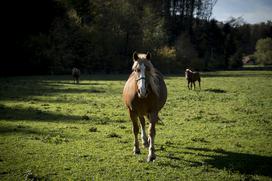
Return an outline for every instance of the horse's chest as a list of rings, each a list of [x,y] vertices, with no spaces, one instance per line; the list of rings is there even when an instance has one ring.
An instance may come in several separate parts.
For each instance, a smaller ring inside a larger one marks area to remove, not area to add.
[[[156,100],[152,99],[150,99],[150,97],[145,98],[141,99],[137,97],[136,98],[132,100],[132,110],[138,113],[139,114],[144,115],[148,113],[153,112],[155,109],[156,111]]]

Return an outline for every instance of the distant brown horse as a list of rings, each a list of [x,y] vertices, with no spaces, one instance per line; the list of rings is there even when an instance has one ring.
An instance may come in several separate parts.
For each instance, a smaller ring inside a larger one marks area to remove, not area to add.
[[[201,90],[201,80],[199,72],[195,72],[189,69],[186,69],[185,74],[185,76],[188,82],[188,89],[192,89],[192,83],[194,86],[194,90],[195,88],[195,81],[198,81],[199,83],[199,87]]]
[[[131,120],[132,120],[134,137],[134,148],[133,150],[134,154],[139,154],[140,152],[138,137],[139,130],[139,126],[138,117],[140,122],[141,128],[141,136],[144,147],[149,147],[149,152],[147,160],[148,162],[152,161],[156,158],[154,145],[155,131],[155,125],[159,119],[158,114],[164,105],[166,101],[167,97],[167,90],[162,74],[158,70],[154,68],[150,60],[150,53],[144,54],[139,54],[135,52],[133,55],[133,61],[132,72],[129,77],[124,87],[123,92],[123,98],[126,105],[128,109]],[[144,116],[148,117],[149,123],[149,131],[148,140],[145,131],[145,120]]]
[[[72,74],[74,82],[75,83],[79,84],[80,72],[80,70],[79,69],[74,67],[72,70]]]

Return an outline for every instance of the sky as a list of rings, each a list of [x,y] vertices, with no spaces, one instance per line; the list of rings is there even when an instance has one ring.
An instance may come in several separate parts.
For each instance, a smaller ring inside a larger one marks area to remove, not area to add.
[[[272,0],[218,0],[215,6],[214,6],[212,18],[213,18],[219,21],[223,21],[223,22],[227,20],[231,17],[241,17],[248,23],[255,24],[253,23],[265,22],[268,20],[272,20]]]

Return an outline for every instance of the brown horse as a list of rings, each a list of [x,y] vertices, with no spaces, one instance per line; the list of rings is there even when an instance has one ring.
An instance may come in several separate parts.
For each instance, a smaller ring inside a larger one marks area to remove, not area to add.
[[[158,70],[154,68],[150,60],[150,53],[144,54],[139,54],[134,51],[133,58],[134,62],[132,68],[132,72],[129,77],[124,87],[123,94],[123,98],[126,105],[128,109],[130,117],[132,121],[134,137],[134,148],[133,150],[134,154],[139,154],[140,152],[138,137],[139,130],[139,126],[138,117],[140,122],[141,128],[141,136],[144,147],[149,147],[149,152],[147,160],[148,162],[152,161],[156,158],[154,145],[155,131],[155,125],[159,119],[158,114],[164,105],[166,101],[167,97],[167,90],[162,74]],[[149,131],[148,140],[145,130],[145,120],[144,116],[148,117],[149,123]]]
[[[194,86],[194,90],[195,88],[195,81],[198,81],[199,83],[199,87],[201,90],[201,80],[199,72],[195,72],[189,69],[186,69],[185,74],[185,76],[188,82],[188,88],[189,90],[192,89],[192,83]]]
[[[72,70],[72,74],[74,82],[75,83],[79,84],[80,70],[79,69],[74,67]]]

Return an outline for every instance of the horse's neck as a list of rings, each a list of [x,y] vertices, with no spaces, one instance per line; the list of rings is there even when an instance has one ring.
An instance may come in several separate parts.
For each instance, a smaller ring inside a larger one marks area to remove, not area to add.
[[[149,80],[150,88],[152,91],[153,92],[158,96],[159,96],[159,91],[160,81],[159,83],[161,74],[157,71],[155,70],[156,71],[155,74],[155,75],[150,76]]]

